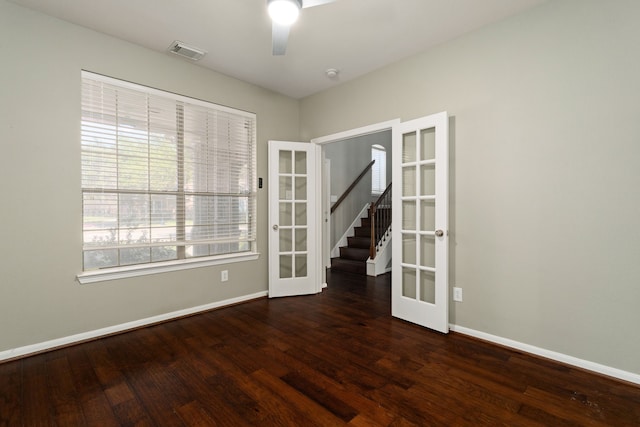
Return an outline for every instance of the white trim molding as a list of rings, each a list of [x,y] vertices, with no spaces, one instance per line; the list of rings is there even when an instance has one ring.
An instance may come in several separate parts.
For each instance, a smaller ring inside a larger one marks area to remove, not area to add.
[[[579,368],[636,384],[640,384],[640,374],[633,373],[571,356],[520,342],[453,324],[449,325],[450,330],[462,334],[528,353],[549,359]]]
[[[0,351],[0,361],[31,355],[58,348],[91,340],[167,321],[223,307],[268,296],[267,290],[256,293],[242,296],[212,303],[175,311],[134,321],[69,336],[34,344],[3,351]]]
[[[358,128],[336,133],[329,135],[311,139],[311,143],[314,143],[320,145],[331,143],[366,135],[392,129],[394,125],[400,123],[400,118],[378,123]]]
[[[148,275],[211,266],[228,264],[238,262],[252,261],[259,258],[259,253],[253,252],[248,253],[220,255],[221,256],[199,258],[135,265],[123,267],[117,267],[85,272],[78,274],[77,279],[80,284],[85,284]]]

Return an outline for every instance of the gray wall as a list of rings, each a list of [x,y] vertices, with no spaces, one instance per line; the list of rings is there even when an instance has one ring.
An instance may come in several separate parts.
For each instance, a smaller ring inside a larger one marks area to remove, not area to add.
[[[266,290],[267,286],[267,186],[258,193],[258,232],[260,259],[255,261],[80,286],[75,277],[81,270],[81,213],[79,124],[80,118],[80,70],[84,69],[257,113],[258,121],[258,176],[267,177],[267,139],[297,140],[299,105],[297,101],[210,71],[168,54],[158,53],[51,18],[0,0],[0,42],[2,57],[0,72],[0,140],[2,145],[0,191],[2,195],[0,262],[0,351],[28,345]],[[223,268],[229,270],[229,282],[220,283],[220,272]]]
[[[387,154],[386,173],[387,183],[391,182],[391,131],[385,131],[327,144],[323,146],[324,152],[327,159],[331,160],[331,194],[339,198],[371,161],[371,146],[377,144],[385,147]],[[331,216],[331,248],[335,245],[359,213],[365,204],[371,202],[371,171],[361,180],[357,188],[338,207]]]
[[[405,120],[445,110],[451,115],[451,248],[450,285],[464,288],[464,303],[452,303],[451,323],[635,373],[640,373],[640,345],[637,328],[640,323],[640,166],[640,56],[637,49],[640,44],[640,1],[557,0],[433,49],[301,101],[301,137],[308,139],[399,117]]]

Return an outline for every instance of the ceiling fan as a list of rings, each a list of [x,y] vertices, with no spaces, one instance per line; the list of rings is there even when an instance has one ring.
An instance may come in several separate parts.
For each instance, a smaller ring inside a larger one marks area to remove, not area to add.
[[[272,33],[273,55],[285,55],[287,42],[291,25],[297,20],[299,13],[301,9],[330,3],[336,0],[267,0],[268,11],[272,21]]]

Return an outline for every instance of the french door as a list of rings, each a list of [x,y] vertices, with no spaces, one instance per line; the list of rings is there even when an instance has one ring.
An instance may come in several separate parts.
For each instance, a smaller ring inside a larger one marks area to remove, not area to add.
[[[393,189],[392,262],[392,315],[399,318],[445,333],[449,332],[448,305],[449,299],[448,278],[448,115],[445,112],[401,123],[393,127],[392,156]]]
[[[392,227],[392,315],[399,318],[445,333],[449,331],[448,306],[449,299],[448,280],[448,115],[444,112],[418,119],[392,125],[393,222]],[[319,184],[318,146],[312,143],[269,141],[269,297],[277,297],[319,293],[322,288],[321,270],[322,266],[320,229],[321,188]]]
[[[318,202],[317,191],[318,179],[316,157],[318,149],[315,144],[298,142],[278,141],[269,141],[268,151],[269,175],[269,297],[289,296],[318,293],[322,290],[319,268],[321,263],[318,238]]]

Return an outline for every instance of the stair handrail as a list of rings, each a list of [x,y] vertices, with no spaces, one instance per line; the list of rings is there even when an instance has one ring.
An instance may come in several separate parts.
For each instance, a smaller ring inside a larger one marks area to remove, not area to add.
[[[335,204],[331,207],[330,212],[332,214],[342,202],[346,199],[349,194],[372,167],[376,160],[372,160],[363,170],[360,174],[338,199]]]
[[[369,214],[371,226],[370,259],[375,259],[378,245],[386,236],[387,230],[391,224],[392,214],[391,209],[392,183],[390,183],[385,190],[373,204],[369,208]],[[380,205],[388,207],[384,209],[379,209]]]

